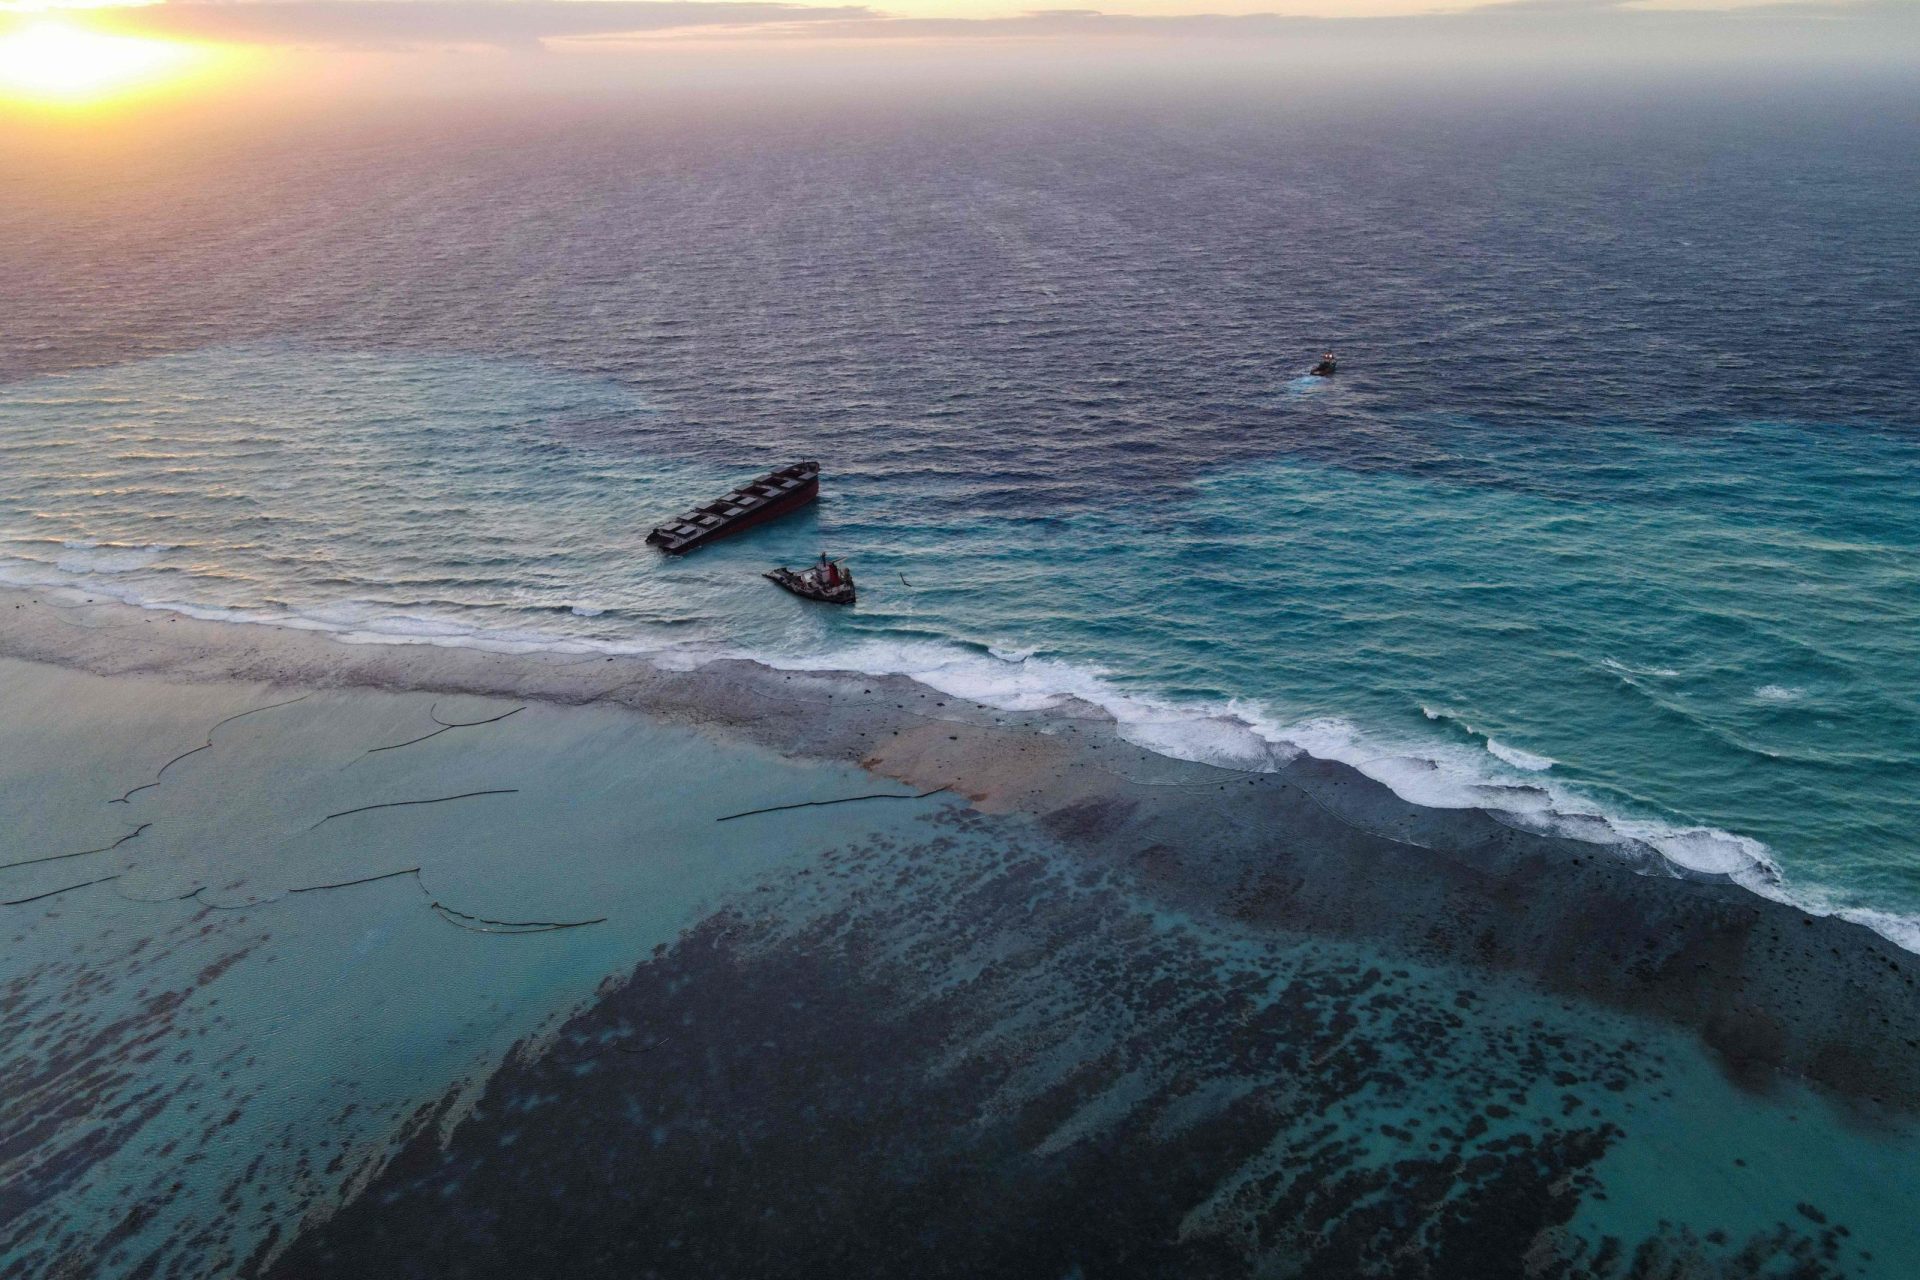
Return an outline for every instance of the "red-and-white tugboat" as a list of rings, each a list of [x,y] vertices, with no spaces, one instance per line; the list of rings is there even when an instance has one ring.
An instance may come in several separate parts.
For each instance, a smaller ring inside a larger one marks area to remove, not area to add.
[[[819,490],[819,462],[801,461],[761,477],[712,502],[696,508],[651,530],[645,541],[669,554],[682,554],[704,544],[745,530],[798,509],[817,498]]]
[[[793,593],[802,597],[830,604],[849,605],[856,603],[856,592],[852,573],[833,561],[823,552],[817,564],[797,573],[784,567],[768,572],[764,576]]]

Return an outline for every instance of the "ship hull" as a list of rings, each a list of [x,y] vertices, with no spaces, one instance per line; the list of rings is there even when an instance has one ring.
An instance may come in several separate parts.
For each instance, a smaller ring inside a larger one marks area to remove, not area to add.
[[[769,502],[759,509],[749,512],[714,529],[697,534],[691,540],[676,547],[661,547],[669,554],[682,554],[708,544],[745,531],[786,515],[807,505],[817,499],[820,485],[816,477],[791,493]]]
[[[791,488],[760,500],[736,516],[722,518],[719,523],[704,527],[694,527],[703,514],[712,514],[698,508],[677,521],[656,528],[647,536],[647,542],[669,555],[682,555],[697,548],[785,516],[815,501],[819,493],[818,467],[810,463],[773,473],[736,492],[740,493],[790,477],[798,482]],[[712,506],[729,501],[724,498]]]

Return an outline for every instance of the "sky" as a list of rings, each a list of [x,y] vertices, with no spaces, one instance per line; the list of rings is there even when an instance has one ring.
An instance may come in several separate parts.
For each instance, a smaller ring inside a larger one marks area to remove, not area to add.
[[[170,0],[132,4],[85,0],[0,0],[0,111],[99,113],[173,98],[235,93],[328,96],[360,89],[425,92],[609,90],[702,69],[751,77],[812,74],[825,81],[851,73],[905,78],[989,65],[1044,79],[1100,68],[1111,74],[1220,67],[1305,74],[1408,68],[1476,75],[1556,74],[1564,69],[1806,66],[1910,73],[1920,68],[1920,0],[1104,0],[1089,8],[1026,9],[1018,0],[872,0],[868,3],[780,3],[773,0]]]

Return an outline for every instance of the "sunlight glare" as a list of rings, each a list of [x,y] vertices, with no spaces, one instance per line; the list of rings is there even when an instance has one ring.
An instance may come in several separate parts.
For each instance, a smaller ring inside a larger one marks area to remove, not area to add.
[[[160,87],[184,78],[210,56],[196,47],[172,41],[101,33],[57,18],[34,19],[0,35],[0,98],[46,105],[87,105]]]

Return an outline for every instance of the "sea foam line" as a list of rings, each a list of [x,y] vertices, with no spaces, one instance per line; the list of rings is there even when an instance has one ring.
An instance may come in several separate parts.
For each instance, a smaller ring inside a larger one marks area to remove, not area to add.
[[[1100,669],[1038,656],[1036,650],[997,645],[979,651],[954,642],[871,642],[815,654],[792,654],[680,641],[612,640],[525,629],[494,629],[445,618],[388,613],[355,601],[303,611],[230,608],[146,598],[127,579],[51,572],[44,562],[0,559],[0,584],[61,590],[202,620],[320,631],[348,644],[447,646],[508,654],[594,654],[647,660],[663,670],[691,670],[719,660],[748,660],[776,670],[901,676],[956,698],[1011,712],[1044,712],[1080,702],[1110,715],[1122,740],[1168,758],[1244,771],[1275,772],[1303,754],[1348,765],[1411,803],[1433,808],[1491,810],[1522,829],[1630,850],[1652,850],[1673,874],[1717,877],[1814,915],[1836,915],[1867,927],[1903,948],[1920,954],[1920,917],[1838,903],[1818,890],[1791,889],[1768,848],[1758,840],[1705,825],[1687,825],[1600,811],[1589,800],[1544,775],[1557,761],[1502,744],[1465,725],[1485,748],[1474,752],[1445,743],[1393,743],[1334,715],[1292,721],[1247,698],[1210,706],[1182,703],[1124,690]],[[1521,778],[1502,774],[1495,759],[1525,774]],[[1423,706],[1429,719],[1449,718]]]
[[[1060,708],[1073,701],[1094,705],[1113,718],[1122,739],[1162,756],[1240,770],[1274,772],[1302,754],[1346,764],[1412,803],[1434,808],[1491,810],[1522,829],[1657,855],[1673,874],[1722,878],[1756,894],[1816,915],[1835,915],[1863,925],[1905,949],[1920,953],[1920,917],[1836,903],[1822,893],[1792,889],[1763,841],[1702,824],[1690,825],[1600,811],[1585,796],[1541,774],[1558,762],[1481,737],[1486,749],[1478,752],[1429,742],[1393,744],[1337,716],[1294,721],[1275,716],[1260,702],[1235,698],[1213,707],[1178,703],[1120,689],[1103,671],[996,645],[981,653],[952,643],[869,643],[819,654],[797,655],[741,650],[701,653],[686,648],[659,656],[661,664],[686,670],[723,657],[752,660],[775,669],[903,676],[943,693],[1005,711],[1032,712]],[[1525,775],[1509,778],[1489,761],[1502,760]]]

